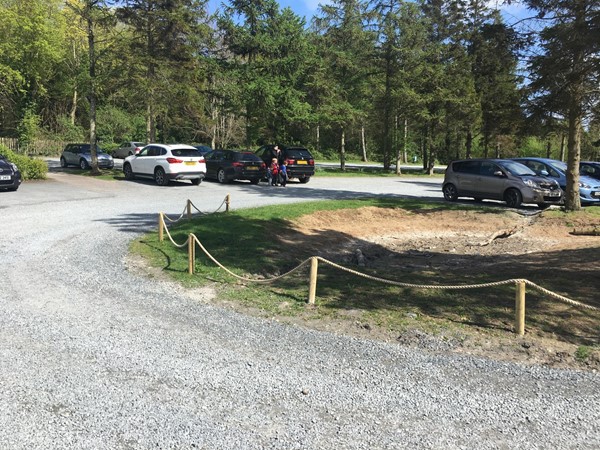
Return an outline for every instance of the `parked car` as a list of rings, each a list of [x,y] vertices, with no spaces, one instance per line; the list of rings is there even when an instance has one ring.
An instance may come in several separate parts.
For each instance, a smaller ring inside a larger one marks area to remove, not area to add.
[[[205,156],[207,171],[205,177],[215,179],[221,183],[225,183],[235,180],[248,180],[253,184],[258,184],[260,180],[266,178],[266,164],[254,153],[247,151],[221,150],[215,150],[206,154]]]
[[[116,149],[113,153],[113,157],[123,159],[127,157],[138,153],[146,145],[142,142],[128,141],[129,142],[124,142],[120,144],[119,148]]]
[[[557,181],[563,191],[566,191],[567,179],[566,181],[567,164],[562,161],[545,158],[529,157],[514,158],[514,160],[526,165],[537,174]],[[579,188],[580,200],[582,204],[591,204],[600,202],[600,181],[585,175],[580,175],[579,180]]]
[[[8,160],[4,155],[0,155],[0,189],[3,190],[16,191],[19,187],[22,181],[21,173],[16,165]]]
[[[199,152],[203,155],[205,155],[213,150],[210,146],[202,145],[195,145],[194,147],[199,150]]]
[[[588,176],[595,179],[600,180],[600,162],[586,161],[580,163],[580,175]]]
[[[204,158],[195,147],[184,144],[169,145],[165,144],[148,144],[138,154],[129,156],[125,160],[123,164],[123,172],[126,179],[131,180],[138,176],[152,178],[158,185],[167,186],[171,180],[189,180],[195,185],[199,185],[206,174],[206,166]]]
[[[72,144],[67,144],[61,155],[60,160],[61,167],[65,168],[71,165],[77,166],[84,170],[91,168],[92,161],[90,144],[78,143],[74,143]],[[111,169],[114,167],[114,161],[112,156],[106,153],[99,147],[97,147],[97,152],[98,168]]]
[[[446,200],[455,201],[460,197],[471,197],[478,201],[484,199],[504,200],[509,207],[517,208],[523,203],[535,203],[542,207],[549,205],[562,203],[563,195],[559,185],[556,181],[537,175],[525,165],[511,160],[501,159],[470,159],[451,162],[446,169],[442,190]]]
[[[303,147],[292,146],[288,147],[279,145],[281,151],[278,159],[280,163],[285,160],[287,164],[287,172],[289,178],[298,178],[301,183],[307,183],[314,174],[315,170],[314,159],[309,150]],[[266,165],[270,165],[272,158],[277,157],[274,149],[276,145],[263,145],[255,152]]]

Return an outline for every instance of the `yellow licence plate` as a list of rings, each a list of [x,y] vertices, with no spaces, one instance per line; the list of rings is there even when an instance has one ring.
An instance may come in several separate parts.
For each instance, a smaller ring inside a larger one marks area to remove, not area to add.
[[[258,170],[258,167],[254,166],[248,166],[247,169],[250,170]]]
[[[306,165],[307,163],[307,161],[303,160],[298,160],[297,163],[299,165]]]
[[[197,163],[194,161],[185,161],[185,165],[194,165]]]

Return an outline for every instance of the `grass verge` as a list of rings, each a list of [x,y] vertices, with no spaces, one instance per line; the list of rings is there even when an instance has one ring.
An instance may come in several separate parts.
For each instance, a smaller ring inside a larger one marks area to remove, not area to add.
[[[217,289],[219,299],[252,310],[255,314],[314,325],[319,322],[321,328],[364,328],[371,333],[376,329],[389,336],[396,336],[413,327],[451,339],[463,339],[471,332],[495,336],[512,336],[515,290],[513,285],[471,290],[439,290],[405,288],[368,280],[320,263],[317,291],[317,303],[314,307],[306,304],[308,289],[308,267],[270,284],[241,283],[218,267],[198,249],[196,255],[196,277],[188,274],[187,248],[179,249],[167,240],[159,243],[157,233],[150,233],[132,242],[131,250],[145,258],[150,264],[188,288],[200,287],[209,283]],[[413,212],[432,210],[477,210],[479,214],[505,214],[504,210],[496,208],[476,208],[450,203],[431,203],[405,199],[372,198],[368,199],[312,202],[248,209],[202,216],[169,227],[174,241],[184,243],[190,233],[195,234],[209,252],[223,265],[239,275],[251,278],[269,278],[285,273],[315,254],[315,241],[323,246],[339,237],[334,230],[308,235],[295,232],[293,223],[296,218],[323,210],[349,209],[365,207],[398,208]],[[527,334],[547,336],[579,346],[598,346],[600,314],[572,309],[530,290],[527,297]],[[353,267],[361,272],[382,278],[421,285],[457,285],[487,283],[516,277],[513,266],[504,271],[484,270],[458,274],[433,267],[376,270]],[[575,288],[572,271],[536,272],[535,282],[550,289],[566,286]],[[573,216],[558,211],[544,212],[562,219],[567,227],[579,217],[596,216],[600,208],[592,208]],[[515,270],[519,278],[528,278],[527,265]]]

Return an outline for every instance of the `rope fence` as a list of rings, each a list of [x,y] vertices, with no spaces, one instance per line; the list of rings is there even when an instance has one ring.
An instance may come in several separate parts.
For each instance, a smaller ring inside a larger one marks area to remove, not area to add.
[[[526,279],[517,278],[494,282],[462,285],[431,285],[400,282],[370,275],[335,263],[319,256],[313,256],[306,259],[290,270],[283,274],[269,278],[250,278],[241,276],[231,271],[217,260],[202,244],[195,234],[190,233],[184,243],[177,243],[169,232],[166,222],[176,223],[184,218],[192,219],[192,207],[199,213],[204,215],[208,214],[201,211],[188,199],[185,209],[177,219],[173,219],[161,212],[158,219],[159,241],[163,242],[165,233],[174,246],[180,248],[188,247],[188,272],[191,276],[195,272],[196,246],[216,265],[231,276],[241,281],[251,283],[271,283],[293,274],[306,266],[310,265],[309,277],[308,304],[315,304],[319,261],[338,270],[369,280],[399,287],[428,290],[464,290],[490,288],[506,285],[515,285],[515,332],[522,337],[525,332],[525,309],[526,287],[527,286],[557,300],[575,307],[595,311],[600,311],[598,307],[577,301],[549,290]],[[228,194],[215,212],[218,212],[224,205],[227,213],[230,209],[230,194]]]

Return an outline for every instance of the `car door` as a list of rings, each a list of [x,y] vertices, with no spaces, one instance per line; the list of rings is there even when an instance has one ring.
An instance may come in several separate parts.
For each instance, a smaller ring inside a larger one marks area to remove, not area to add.
[[[77,154],[77,149],[79,146],[74,144],[67,147],[63,155],[68,164],[74,164],[78,165],[78,159],[76,158]]]
[[[216,179],[218,167],[223,156],[223,151],[215,150],[205,155],[207,177]]]
[[[461,196],[473,196],[477,191],[477,184],[480,177],[480,162],[475,160],[471,161],[463,161],[454,163],[456,186]]]
[[[153,147],[154,146],[146,146],[137,156],[131,161],[133,172],[138,174],[151,175],[153,174],[152,158],[150,157]]]
[[[476,193],[479,193],[479,197],[493,199],[502,199],[507,181],[507,176],[499,165],[491,161],[481,161],[479,177],[477,178]]]

